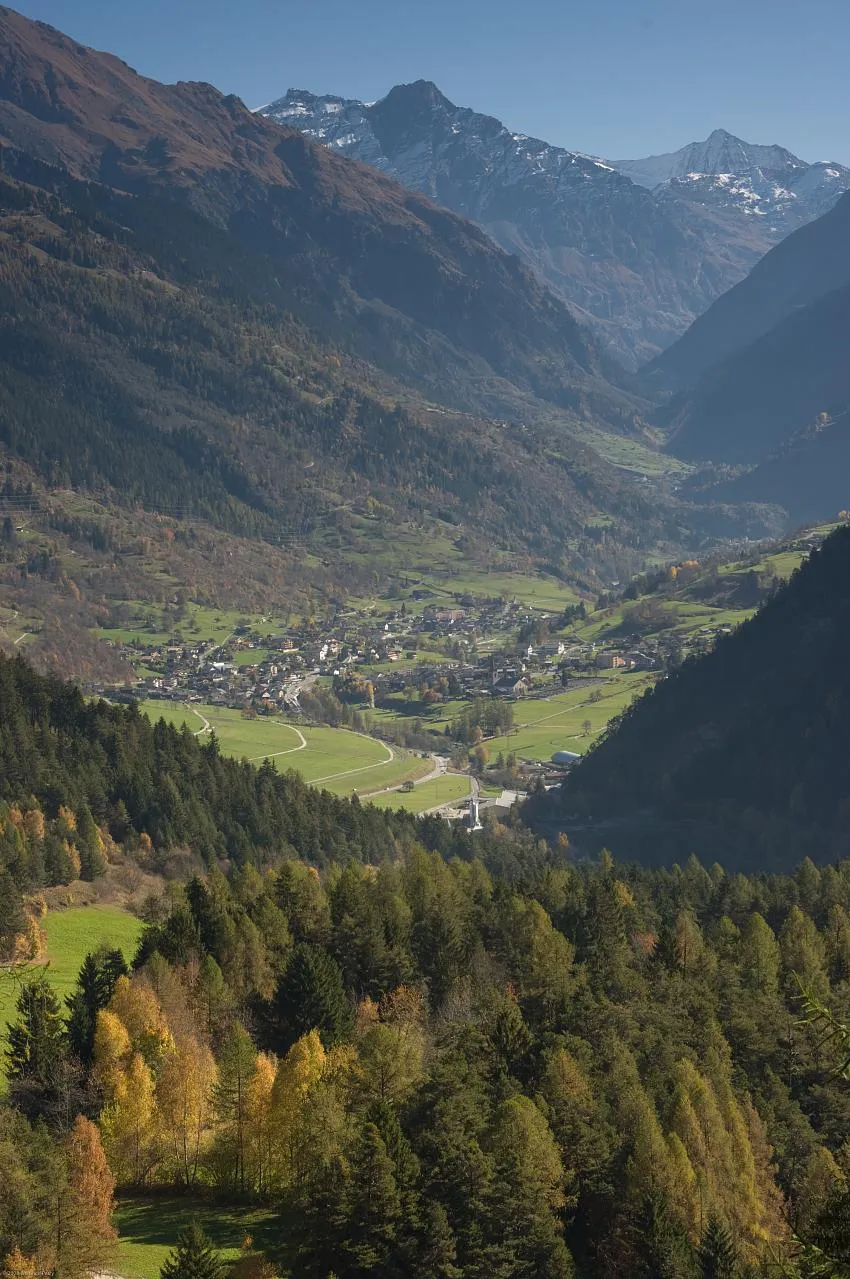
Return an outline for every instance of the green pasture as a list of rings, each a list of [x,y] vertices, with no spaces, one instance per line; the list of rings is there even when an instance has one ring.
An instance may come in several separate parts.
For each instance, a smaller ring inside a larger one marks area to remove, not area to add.
[[[121,949],[128,961],[132,958],[143,926],[139,919],[118,907],[101,905],[50,910],[42,921],[47,943],[45,974],[62,1002],[72,991],[85,956],[103,942]],[[14,1013],[19,987],[19,978],[0,974],[0,1036]]]
[[[432,765],[396,748],[392,749],[375,739],[346,730],[322,726],[296,726],[279,716],[245,719],[239,710],[206,705],[188,706],[154,700],[142,703],[141,708],[153,721],[161,717],[176,726],[186,723],[203,741],[205,720],[215,732],[223,753],[257,762],[267,758],[274,759],[280,772],[294,769],[308,781],[339,794],[350,794],[355,788],[360,794],[426,773]]]
[[[588,701],[592,688],[571,690],[548,699],[518,704],[515,709],[515,728],[511,733],[486,741],[492,763],[499,753],[514,754],[522,759],[548,761],[556,751],[563,749],[582,754],[593,743],[614,716],[627,706],[653,682],[652,677],[644,674],[618,675],[596,683],[596,689],[601,695],[598,701]],[[589,731],[584,730],[586,720],[590,723]]]
[[[217,609],[188,602],[183,616],[179,620],[165,612],[161,606],[143,601],[128,601],[127,607],[131,617],[123,626],[98,628],[94,631],[97,637],[125,644],[132,644],[137,640],[146,645],[173,643],[177,632],[185,642],[200,642],[219,645],[232,635],[239,624],[245,623],[261,635],[274,635],[285,629],[286,622],[264,614],[251,615],[235,610]]]
[[[398,791],[374,795],[368,798],[368,802],[385,809],[402,809],[414,813],[421,813],[448,803],[468,798],[471,788],[470,777],[460,774],[445,774],[437,778],[423,783],[415,787],[412,792],[405,793]]]
[[[225,1262],[235,1261],[241,1254],[247,1236],[253,1241],[253,1249],[273,1254],[280,1227],[274,1214],[270,1209],[239,1206],[183,1195],[179,1196],[122,1199],[117,1205],[113,1220],[118,1233],[118,1246],[109,1267],[127,1279],[157,1279],[164,1262],[175,1246],[179,1235],[192,1218],[198,1220]]]

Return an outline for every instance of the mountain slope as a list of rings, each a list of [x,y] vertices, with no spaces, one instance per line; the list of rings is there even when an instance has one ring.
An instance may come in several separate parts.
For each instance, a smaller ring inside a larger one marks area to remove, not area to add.
[[[692,143],[676,151],[639,160],[612,162],[617,169],[637,183],[653,190],[657,197],[687,200],[705,207],[732,212],[762,223],[760,231],[768,243],[775,243],[786,234],[827,211],[850,186],[850,169],[833,162],[806,163],[781,146],[762,146],[748,143],[719,128],[702,143]]]
[[[264,115],[298,128],[333,151],[362,160],[480,224],[504,249],[517,254],[587,318],[621,358],[634,365],[670,343],[716,297],[741,278],[769,245],[750,225],[724,225],[721,215],[708,219],[684,205],[658,199],[599,160],[511,132],[496,119],[454,105],[429,81],[394,87],[382,101],[373,104],[293,90],[261,110]]]
[[[692,387],[707,370],[761,337],[794,312],[850,282],[850,192],[826,214],[798,230],[770,251],[753,269],[749,276],[717,301],[690,329],[646,370],[659,384],[677,387]]]
[[[830,292],[793,313],[760,338],[709,370],[682,402],[671,421],[671,450],[682,458],[708,458],[733,464],[759,462],[824,413],[833,416],[850,407],[850,361],[847,357],[847,335],[850,324],[850,285]]]
[[[517,262],[494,247],[476,226],[408,192],[369,169],[346,162],[307,142],[299,132],[279,127],[207,85],[181,83],[168,87],[138,76],[116,58],[81,47],[52,29],[0,8],[0,138],[20,151],[65,168],[72,174],[136,194],[158,194],[183,203],[274,261],[279,302],[367,358],[446,393],[446,386],[470,407],[474,392],[457,384],[496,376],[562,403],[578,404],[581,389],[596,378],[599,362],[591,343],[564,306],[538,284]]]
[[[594,590],[604,576],[634,572],[651,549],[679,546],[724,523],[693,507],[693,534],[683,504],[606,462],[580,439],[584,424],[631,431],[642,402],[609,381],[607,363],[564,305],[474,226],[361,165],[332,154],[204,86],[164,86],[142,79],[117,59],[82,48],[57,32],[3,9],[0,16],[0,465],[14,474],[8,500],[34,499],[40,510],[38,555],[19,545],[1,563],[2,604],[21,609],[20,591],[37,581],[39,616],[49,592],[94,592],[101,612],[111,598],[159,599],[183,584],[197,597],[268,608],[297,599],[311,613],[330,589],[338,595],[402,569],[405,545],[436,540],[474,563],[509,553],[522,568],[545,563]],[[50,551],[54,522],[75,521],[75,492],[98,506],[93,540],[101,545],[103,512],[121,512],[121,544],[83,560],[76,541]]]
[[[565,813],[593,813],[595,821],[612,821],[621,828],[622,847],[640,831],[639,845],[649,858],[674,848],[680,857],[695,849],[720,853],[744,866],[791,864],[807,852],[825,859],[846,853],[850,764],[844,742],[850,715],[850,680],[846,660],[847,635],[850,630],[850,527],[835,532],[761,611],[703,658],[689,661],[632,706],[597,748],[573,771],[563,788],[562,802]]]

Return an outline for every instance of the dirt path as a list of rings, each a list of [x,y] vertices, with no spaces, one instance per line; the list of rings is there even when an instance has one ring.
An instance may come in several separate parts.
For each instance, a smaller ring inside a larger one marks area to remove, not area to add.
[[[353,769],[339,772],[310,780],[311,784],[315,785],[332,780],[336,780],[354,776],[391,763],[398,757],[392,747],[383,742],[378,742],[387,751],[387,757],[383,760]],[[377,739],[353,733],[354,736],[362,737],[366,740],[377,741]],[[336,730],[340,731],[350,731],[348,730]]]
[[[279,726],[295,733],[299,739],[299,745],[276,752],[249,758],[249,762],[256,762],[268,759],[273,759],[303,750],[307,748],[308,743],[301,730],[293,725],[283,723]]]

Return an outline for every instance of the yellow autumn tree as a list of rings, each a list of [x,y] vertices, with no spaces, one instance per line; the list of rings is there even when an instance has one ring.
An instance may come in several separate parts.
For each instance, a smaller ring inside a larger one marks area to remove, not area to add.
[[[25,1255],[16,1245],[0,1263],[0,1279],[36,1279],[38,1274],[39,1266],[35,1257]]]
[[[75,1278],[104,1268],[113,1253],[116,1236],[111,1224],[115,1183],[106,1158],[97,1127],[84,1116],[79,1115],[64,1142],[64,1153],[67,1161],[68,1177],[61,1211],[62,1229],[58,1233],[57,1268],[62,1275]]]
[[[312,1030],[294,1043],[278,1066],[270,1098],[270,1118],[274,1155],[274,1180],[281,1185],[289,1184],[296,1157],[296,1135],[303,1108],[310,1091],[322,1076],[326,1062],[326,1053],[317,1030]]]
[[[123,1024],[129,1034],[133,1049],[140,1052],[154,1071],[165,1056],[173,1047],[173,1038],[160,1002],[150,983],[145,976],[136,974],[131,978],[124,976],[119,977],[108,1008]]]
[[[140,1186],[147,1181],[159,1158],[161,1127],[157,1110],[153,1074],[140,1053],[134,1053],[126,1068],[118,1068],[111,1077],[109,1094],[110,1098],[101,1113],[100,1126],[104,1147],[118,1184]]]
[[[117,1014],[107,1009],[101,1009],[97,1015],[93,1052],[95,1080],[103,1090],[107,1100],[111,1099],[132,1055],[132,1043],[126,1027]]]
[[[163,1058],[156,1089],[156,1099],[162,1127],[163,1146],[169,1157],[175,1179],[187,1186],[193,1186],[197,1179],[202,1157],[211,1140],[212,1096],[217,1076],[216,1065],[210,1050],[195,1039],[187,1037],[179,1040],[168,1050]]]
[[[710,1075],[701,1073],[691,1060],[680,1061],[675,1068],[676,1087],[672,1115],[672,1129],[684,1147],[697,1181],[703,1219],[714,1216],[726,1225],[748,1262],[756,1264],[769,1245],[781,1237],[785,1230],[782,1198],[770,1167],[771,1154],[760,1120],[749,1103],[739,1103],[729,1080],[727,1066],[712,1052],[709,1061]]]
[[[246,1091],[246,1178],[256,1193],[263,1194],[268,1189],[274,1164],[274,1133],[272,1121],[272,1095],[278,1066],[272,1057],[264,1053],[259,1053],[255,1061],[253,1071],[248,1081]]]

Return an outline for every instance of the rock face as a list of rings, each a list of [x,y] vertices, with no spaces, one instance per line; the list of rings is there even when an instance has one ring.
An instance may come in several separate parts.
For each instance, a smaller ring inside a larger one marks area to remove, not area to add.
[[[262,109],[263,114],[298,129],[330,149],[360,160],[480,224],[499,245],[522,258],[590,323],[626,365],[634,368],[671,344],[712,301],[740,280],[783,232],[767,229],[763,218],[744,217],[736,203],[700,202],[687,180],[656,193],[607,162],[508,130],[499,120],[453,104],[431,82],[421,81],[394,87],[384,99],[374,104],[294,90]],[[801,161],[801,182],[807,171]]]
[[[674,152],[632,161],[611,162],[617,170],[662,198],[690,201],[710,209],[728,211],[762,222],[761,232],[773,243],[801,225],[825,213],[850,186],[850,169],[831,161],[809,164],[779,145],[763,146],[748,143],[719,128],[703,142],[690,144]]]

